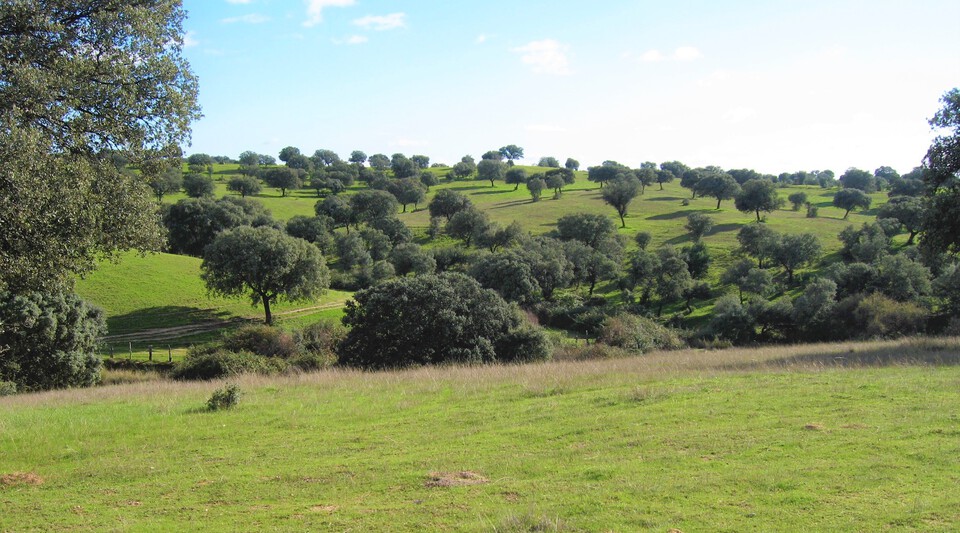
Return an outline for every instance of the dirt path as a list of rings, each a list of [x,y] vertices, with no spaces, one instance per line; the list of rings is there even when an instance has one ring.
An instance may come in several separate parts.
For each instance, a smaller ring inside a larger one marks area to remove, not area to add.
[[[255,322],[260,320],[260,316],[249,316],[245,317],[237,317],[226,320],[210,320],[186,325],[162,328],[155,328],[142,330],[131,333],[104,336],[101,340],[108,343],[121,342],[168,341],[201,333],[220,330],[228,326]],[[340,301],[274,313],[274,317],[300,315],[315,311],[345,307],[346,301]]]

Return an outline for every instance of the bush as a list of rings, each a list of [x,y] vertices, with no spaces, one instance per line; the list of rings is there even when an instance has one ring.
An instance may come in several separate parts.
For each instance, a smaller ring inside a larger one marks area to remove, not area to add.
[[[208,399],[207,406],[210,411],[214,411],[232,408],[238,404],[241,396],[241,391],[238,385],[234,384],[228,384],[214,391],[210,398]]]
[[[0,397],[12,395],[16,393],[17,389],[16,383],[9,381],[0,381]]]
[[[607,318],[599,335],[598,342],[617,347],[637,350],[644,352],[655,350],[669,350],[682,348],[685,344],[677,333],[649,318],[624,313],[616,316]]]
[[[817,218],[818,216],[818,206],[811,204],[807,203],[806,217],[809,218]]]
[[[870,338],[877,337],[896,337],[915,334],[923,331],[928,315],[926,311],[912,302],[897,302],[880,293],[875,293],[863,298],[853,313],[858,327],[854,331],[859,332],[861,336]]]
[[[346,331],[343,327],[336,323],[331,321],[319,321],[294,332],[294,337],[297,343],[306,354],[333,354],[338,344],[343,340],[346,335]]]
[[[228,351],[237,352],[250,352],[256,355],[267,357],[291,358],[299,355],[299,347],[293,335],[279,328],[265,325],[248,325],[226,334],[222,342],[223,348]]]
[[[102,311],[88,304],[75,294],[68,292],[47,294],[33,293],[17,295],[0,291],[0,345],[5,351],[0,352],[0,381],[14,382],[20,391],[42,390],[93,385],[100,381],[101,358],[95,353],[99,337],[107,331]]]
[[[184,359],[173,370],[171,377],[178,380],[209,380],[234,376],[245,373],[251,373],[272,374],[281,372],[287,368],[287,363],[279,359],[270,359],[247,352],[232,352],[216,347],[210,348],[192,349]]]

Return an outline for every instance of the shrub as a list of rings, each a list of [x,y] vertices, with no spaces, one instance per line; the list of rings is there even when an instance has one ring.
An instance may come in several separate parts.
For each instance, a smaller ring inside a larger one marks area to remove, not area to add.
[[[16,383],[9,381],[0,381],[0,397],[12,395],[16,393],[17,389]]]
[[[293,335],[279,328],[265,325],[248,325],[226,334],[222,342],[222,346],[226,350],[234,352],[250,352],[256,355],[267,357],[293,358],[299,354],[299,347]]]
[[[207,406],[210,411],[214,411],[232,408],[238,404],[241,396],[241,391],[239,386],[235,384],[228,384],[223,387],[215,390],[207,402]]]
[[[100,381],[101,358],[95,353],[98,337],[107,332],[102,311],[88,304],[75,294],[68,292],[46,294],[32,293],[17,295],[0,291],[0,349],[5,349],[0,355],[0,381],[15,382],[19,391],[41,390],[94,385]]]
[[[598,342],[617,347],[637,350],[644,352],[655,350],[667,350],[683,348],[685,344],[677,333],[649,318],[626,313],[607,318],[599,335]]]
[[[335,322],[322,320],[307,326],[295,332],[294,337],[297,343],[306,354],[333,354],[337,346],[343,339],[346,335],[346,330],[341,326]]]
[[[818,206],[809,203],[805,205],[807,205],[806,216],[808,218],[818,218]]]
[[[209,380],[233,376],[245,373],[258,373],[267,374],[278,373],[286,368],[287,362],[277,359],[270,359],[247,352],[232,352],[219,348],[202,348],[197,350],[192,349],[184,359],[173,370],[171,377],[178,380]]]
[[[509,331],[501,337],[495,348],[499,361],[516,363],[549,359],[552,352],[552,345],[549,339],[542,329],[534,326],[522,326]]]
[[[858,327],[855,331],[859,332],[862,337],[896,337],[915,334],[923,331],[927,318],[927,312],[917,305],[911,302],[897,302],[880,293],[875,293],[863,298],[855,309],[854,314]]]

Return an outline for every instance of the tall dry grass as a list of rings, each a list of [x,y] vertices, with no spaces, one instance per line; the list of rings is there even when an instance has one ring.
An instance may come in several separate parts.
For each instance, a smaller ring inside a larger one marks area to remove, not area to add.
[[[402,386],[412,393],[452,388],[462,392],[471,392],[506,386],[518,386],[533,392],[559,390],[586,383],[611,384],[648,382],[684,376],[709,377],[722,373],[740,372],[814,372],[826,369],[913,365],[960,365],[960,337],[917,337],[886,341],[850,342],[710,350],[691,349],[651,353],[615,359],[572,361],[555,361],[518,365],[442,366],[371,372],[352,369],[334,368],[316,372],[274,376],[248,375],[212,382],[180,382],[164,379],[139,380],[135,376],[117,375],[112,379],[119,384],[83,389],[70,389],[18,395],[0,398],[0,406],[55,405],[80,401],[90,402],[132,398],[201,396],[228,381],[240,384],[244,388],[303,386],[374,392],[384,387]]]

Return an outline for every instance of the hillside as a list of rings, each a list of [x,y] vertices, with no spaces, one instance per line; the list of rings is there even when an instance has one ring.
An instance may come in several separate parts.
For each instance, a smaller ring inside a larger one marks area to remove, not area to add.
[[[957,384],[960,380],[960,340],[955,338],[718,351],[681,351],[608,361],[562,362],[522,366],[424,368],[400,372],[368,373],[341,370],[281,378],[241,377],[241,404],[231,411],[207,413],[204,402],[220,383],[153,382],[0,398],[0,498],[4,503],[0,530],[94,529],[327,530],[667,531],[768,530],[956,530],[960,523]]]

